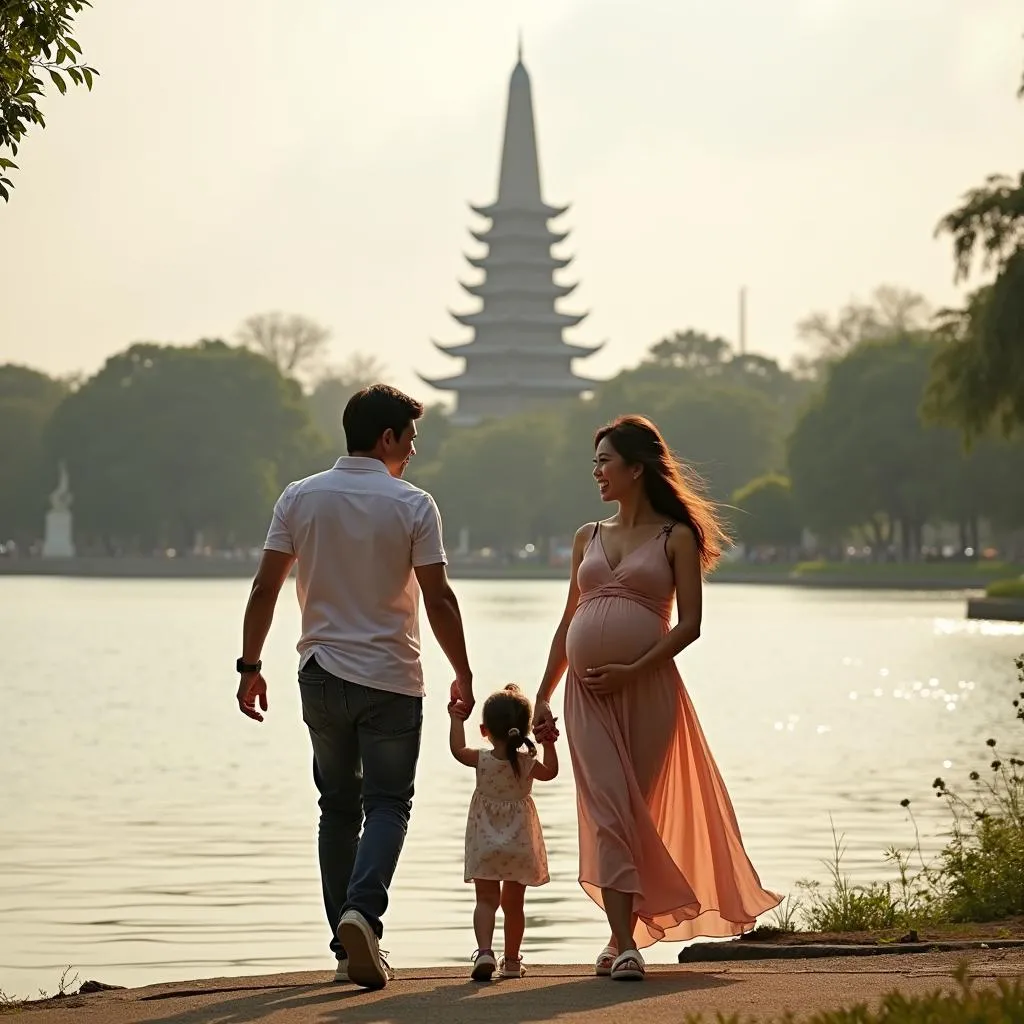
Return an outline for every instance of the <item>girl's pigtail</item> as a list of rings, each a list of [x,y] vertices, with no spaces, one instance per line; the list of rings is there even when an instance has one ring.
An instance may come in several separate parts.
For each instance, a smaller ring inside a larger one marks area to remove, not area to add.
[[[520,769],[518,761],[518,751],[526,739],[517,727],[509,728],[506,741],[506,755],[515,775],[518,777],[520,773]]]

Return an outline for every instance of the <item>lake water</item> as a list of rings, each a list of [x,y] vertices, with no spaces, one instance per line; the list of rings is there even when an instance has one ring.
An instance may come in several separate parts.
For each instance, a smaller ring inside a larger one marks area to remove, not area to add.
[[[54,989],[65,964],[81,977],[128,985],[189,978],[331,967],[316,866],[316,805],[294,674],[298,614],[290,588],[283,596],[264,658],[271,710],[262,727],[242,718],[234,702],[241,616],[248,589],[245,581],[136,581],[0,578],[3,629],[0,650],[0,989],[22,995]],[[985,760],[987,735],[1006,735],[1016,683],[1012,660],[1024,647],[1024,627],[965,621],[963,595],[830,591],[725,584],[707,587],[704,636],[678,660],[731,794],[749,852],[765,886],[787,893],[797,879],[826,876],[820,861],[831,849],[830,814],[849,842],[846,865],[857,879],[884,877],[883,848],[914,839],[899,800],[911,797],[931,849],[941,822],[930,785],[936,774],[958,779]],[[424,653],[428,686],[424,743],[411,830],[395,882],[384,944],[397,966],[465,962],[473,948],[471,887],[462,883],[462,832],[474,777],[448,754],[445,704],[449,672],[431,637]],[[513,679],[534,690],[565,595],[562,582],[468,581],[458,584],[480,696]],[[577,888],[573,783],[565,751],[563,775],[535,791],[550,854],[552,883],[529,895],[525,956],[532,962],[590,961],[606,940],[599,913]],[[679,946],[653,948],[653,962],[672,961]]]

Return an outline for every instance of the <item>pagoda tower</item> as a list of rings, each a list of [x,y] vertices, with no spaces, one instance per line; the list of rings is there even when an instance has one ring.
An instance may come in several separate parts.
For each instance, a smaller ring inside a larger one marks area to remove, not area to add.
[[[530,77],[523,63],[521,44],[518,59],[511,75],[497,197],[489,206],[471,206],[472,211],[491,222],[483,231],[471,231],[472,236],[487,247],[486,255],[466,257],[471,266],[483,272],[483,280],[476,284],[459,283],[464,290],[482,303],[476,312],[449,314],[474,334],[468,342],[447,346],[432,342],[443,353],[466,360],[462,373],[442,379],[420,378],[432,387],[457,393],[455,422],[474,425],[486,418],[504,417],[592,390],[596,382],[574,374],[571,361],[594,354],[601,346],[587,347],[566,342],[562,332],[581,323],[588,314],[560,312],[555,303],[573,292],[577,285],[556,283],[555,273],[571,264],[571,257],[554,256],[550,250],[569,236],[548,226],[569,208],[547,205],[542,196]]]

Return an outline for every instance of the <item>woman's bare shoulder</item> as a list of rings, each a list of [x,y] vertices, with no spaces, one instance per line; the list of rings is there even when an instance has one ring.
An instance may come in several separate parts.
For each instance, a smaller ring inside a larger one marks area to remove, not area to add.
[[[689,524],[677,522],[668,525],[666,529],[668,534],[667,539],[667,546],[669,551],[674,554],[696,554],[698,550],[697,536],[694,530]]]

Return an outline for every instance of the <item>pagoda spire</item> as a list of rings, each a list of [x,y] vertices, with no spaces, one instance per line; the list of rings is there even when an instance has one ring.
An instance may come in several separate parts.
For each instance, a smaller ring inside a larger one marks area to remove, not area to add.
[[[522,60],[522,43],[520,38],[517,62],[510,77],[506,119],[500,166],[497,201],[496,206],[533,209],[543,207],[538,151],[530,76]]]
[[[557,256],[550,250],[566,240],[568,233],[548,226],[569,208],[549,205],[543,200],[531,82],[523,60],[522,35],[520,31],[516,65],[511,72],[496,199],[486,206],[471,205],[474,212],[491,222],[484,230],[472,230],[472,237],[486,247],[486,254],[466,257],[471,266],[483,271],[483,280],[462,287],[482,304],[476,311],[450,314],[457,323],[472,330],[472,339],[450,346],[434,345],[444,354],[465,360],[463,373],[440,379],[420,378],[435,388],[457,393],[456,422],[470,423],[511,414],[577,396],[593,388],[595,382],[575,373],[572,362],[589,357],[602,346],[586,346],[567,340],[562,333],[579,325],[587,314],[561,311],[556,304],[575,290],[575,284],[562,284],[553,276],[572,261],[569,256]]]

